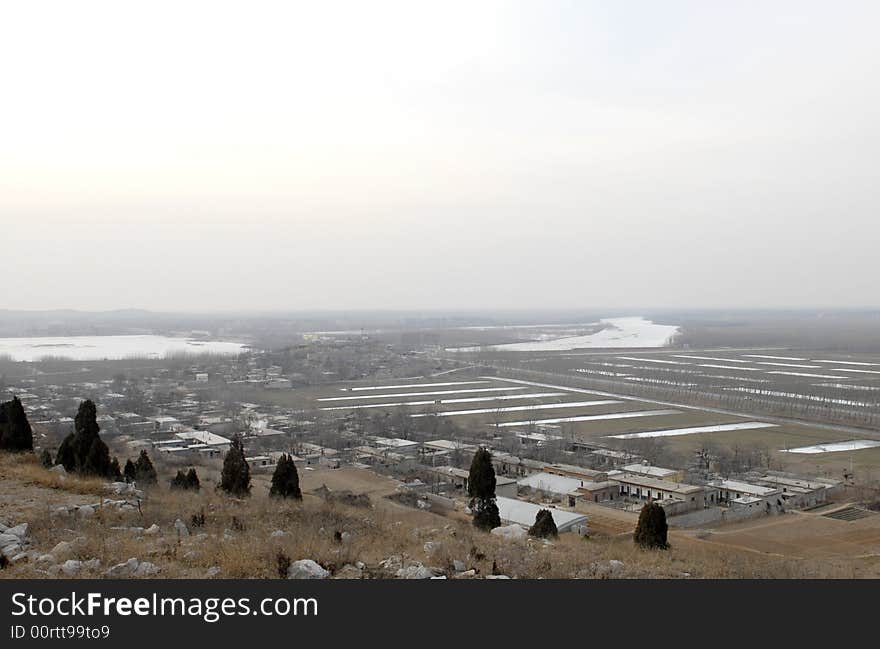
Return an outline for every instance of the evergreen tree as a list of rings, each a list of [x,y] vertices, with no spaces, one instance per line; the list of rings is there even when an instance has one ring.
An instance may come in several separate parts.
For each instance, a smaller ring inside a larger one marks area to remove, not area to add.
[[[114,456],[111,461],[110,466],[109,475],[107,476],[116,481],[122,481],[122,475],[119,463],[118,458]]]
[[[0,450],[21,451],[33,449],[33,437],[32,430],[20,399],[16,396],[10,401],[0,403]]]
[[[72,443],[73,437],[73,433],[71,433],[63,439],[56,453],[55,464],[63,466],[68,472],[74,471],[76,468],[76,457],[75,457]]]
[[[74,429],[62,442],[56,455],[56,464],[62,464],[67,471],[75,471],[85,474],[106,477],[112,476],[112,472],[109,449],[99,436],[100,428],[96,420],[96,406],[91,400],[86,400],[80,404],[75,420]]]
[[[198,477],[194,468],[190,468],[188,472],[184,472],[183,470],[178,470],[177,474],[170,484],[172,489],[187,490],[200,490],[200,483]]]
[[[547,509],[541,509],[536,516],[535,522],[528,532],[529,535],[538,538],[558,538],[558,531],[551,512]]]
[[[171,490],[186,490],[187,480],[186,474],[182,470],[178,470],[176,476],[171,480],[170,485]]]
[[[495,495],[496,479],[491,454],[487,449],[481,447],[476,451],[470,467],[468,485],[468,494],[470,498],[470,507],[473,513],[473,524],[477,527],[484,530],[490,530],[501,525],[500,517]]]
[[[664,549],[668,548],[667,536],[668,528],[665,512],[662,506],[654,502],[648,502],[642,508],[634,535],[634,542],[642,548],[653,548]]]
[[[134,464],[131,459],[127,459],[123,472],[123,476],[126,482],[134,482],[136,479],[136,469]]]
[[[141,485],[153,485],[157,483],[157,473],[146,451],[142,449],[134,467],[135,471],[135,481]]]
[[[219,488],[231,495],[240,497],[250,495],[251,486],[250,481],[249,467],[246,459],[242,442],[238,435],[233,438],[229,451],[225,454]]]
[[[273,475],[270,491],[270,496],[274,496],[302,500],[302,494],[300,489],[298,472],[292,456],[283,453],[277,464]]]
[[[186,476],[186,480],[188,487],[188,489],[197,491],[200,490],[200,481],[197,474],[195,468],[190,468]]]

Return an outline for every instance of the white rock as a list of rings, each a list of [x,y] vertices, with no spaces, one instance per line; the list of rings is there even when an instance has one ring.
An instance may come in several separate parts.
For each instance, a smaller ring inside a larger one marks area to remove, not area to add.
[[[0,533],[0,549],[9,546],[16,545],[20,545],[21,539],[17,536],[13,534],[5,533]]]
[[[95,508],[89,505],[79,506],[77,510],[78,515],[85,518],[93,516],[95,513]]]
[[[313,560],[309,559],[295,561],[288,569],[288,579],[325,579],[330,576],[330,572],[326,570]]]
[[[10,558],[11,564],[16,564],[25,561],[29,560],[29,554],[26,552],[21,552]]]
[[[57,557],[62,557],[68,554],[72,551],[72,547],[70,543],[66,541],[61,541],[51,550],[51,554]]]
[[[40,555],[36,558],[36,563],[55,563],[56,559],[54,555],[48,553]]]
[[[159,533],[160,531],[160,527],[156,524],[154,523],[148,528],[142,532],[146,535],[155,535]]]
[[[420,564],[414,564],[400,569],[395,573],[397,578],[402,579],[431,579],[435,574],[428,568]]]
[[[60,567],[61,571],[68,576],[75,576],[79,572],[83,565],[81,561],[71,559],[64,562]]]
[[[218,566],[212,566],[207,570],[206,577],[209,578],[213,578],[220,574],[221,570],[222,569]]]
[[[189,537],[189,531],[186,525],[182,520],[178,518],[174,523],[174,527],[179,536],[184,537]]]
[[[150,562],[144,561],[139,564],[133,574],[134,577],[140,577],[156,575],[160,572],[160,568],[156,565]]]
[[[137,558],[132,557],[123,563],[117,564],[108,569],[105,574],[109,577],[114,578],[121,578],[131,576],[139,566]]]
[[[494,579],[509,580],[510,578],[509,576],[503,575],[487,575],[486,574],[485,579]]]
[[[274,531],[270,534],[271,539],[272,538],[279,538],[284,537],[288,534],[284,531],[279,529]]]
[[[511,525],[498,527],[491,530],[491,534],[495,535],[510,541],[521,540],[525,539],[527,536],[527,531],[518,525]]]
[[[93,558],[83,562],[83,568],[90,570],[96,570],[100,569],[101,565],[101,560],[97,558]]]
[[[61,476],[66,476],[67,473],[63,465],[59,464],[57,464],[50,469],[50,471],[57,474]]]
[[[13,527],[7,528],[4,532],[7,534],[11,534],[17,536],[20,540],[24,540],[27,533],[28,525],[27,523],[22,523]]]

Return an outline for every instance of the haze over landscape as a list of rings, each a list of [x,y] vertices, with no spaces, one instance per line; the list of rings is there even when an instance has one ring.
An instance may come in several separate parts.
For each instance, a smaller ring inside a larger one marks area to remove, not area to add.
[[[4,229],[5,308],[102,310],[128,307],[181,311],[245,309],[610,308],[631,316],[630,307],[875,307],[880,225],[875,212],[878,150],[877,4],[868,2],[674,3],[377,2],[371,3],[254,3],[247,12],[228,3],[152,3],[139,9],[113,2],[27,2],[5,7],[0,25],[0,56],[7,62],[0,116],[0,220]]]

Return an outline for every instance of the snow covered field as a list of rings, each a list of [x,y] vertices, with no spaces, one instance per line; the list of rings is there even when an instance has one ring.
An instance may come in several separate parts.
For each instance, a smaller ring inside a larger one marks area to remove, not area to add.
[[[163,358],[170,355],[191,354],[235,355],[244,352],[248,346],[242,343],[201,340],[153,335],[108,335],[101,336],[43,337],[21,338],[0,338],[0,356],[9,356],[15,361],[38,361],[47,357],[61,357],[79,361],[104,360],[115,360],[129,358]]]
[[[546,419],[528,420],[500,423],[500,427],[522,426],[532,424],[548,424],[605,420],[640,417],[659,416],[666,415],[677,414],[681,411],[670,409],[658,410],[636,411],[627,412],[611,413],[597,415],[588,415]]]
[[[361,387],[339,388],[344,391],[365,391],[391,389],[399,389],[415,387],[421,388],[432,387],[443,387],[459,385],[480,384],[486,384],[490,382],[486,380],[476,380],[472,381],[461,381],[449,382],[409,384],[375,386]]]
[[[336,410],[349,410],[371,408],[428,405],[438,405],[464,403],[485,402],[511,400],[522,400],[532,398],[540,398],[565,396],[569,393],[561,392],[545,392],[543,393],[520,393],[512,395],[505,395],[478,397],[453,398],[449,399],[381,403],[375,403],[328,407],[320,408],[325,411]]]
[[[872,448],[880,446],[880,441],[868,440],[852,440],[846,441],[815,445],[782,450],[781,452],[804,454],[816,454],[846,451],[851,451]]]
[[[677,429],[659,430],[614,435],[608,436],[617,439],[631,439],[663,437],[686,435],[713,432],[721,432],[741,430],[757,429],[775,427],[775,424],[754,421],[750,422],[682,428]]]
[[[439,412],[434,414],[438,416],[458,416],[505,412],[524,411],[542,410],[617,404],[622,402],[615,400],[596,400],[589,401],[554,403],[530,405],[501,407]],[[419,417],[432,416],[432,414],[424,413],[412,414],[412,417]]]
[[[485,350],[527,352],[554,351],[568,351],[584,348],[652,348],[665,346],[680,331],[678,326],[656,324],[641,317],[606,318],[600,321],[605,327],[596,333],[582,336],[573,336],[527,342],[502,344],[483,347],[472,347],[449,348],[445,351],[456,352],[477,352]]]
[[[493,388],[483,388],[418,392],[362,395],[339,397],[329,397],[319,398],[316,400],[321,402],[385,398],[400,398],[414,396],[427,396],[451,394],[479,393],[505,391],[524,390],[526,387],[497,387]]]

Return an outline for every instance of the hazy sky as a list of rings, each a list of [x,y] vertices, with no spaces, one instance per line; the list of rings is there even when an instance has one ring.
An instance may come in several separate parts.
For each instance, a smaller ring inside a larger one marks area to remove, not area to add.
[[[341,308],[878,306],[880,226],[877,207],[880,145],[880,40],[876,35],[880,6],[877,2],[585,2],[450,2],[118,2],[4,2],[0,14],[0,271],[4,283],[0,308],[303,309]]]

